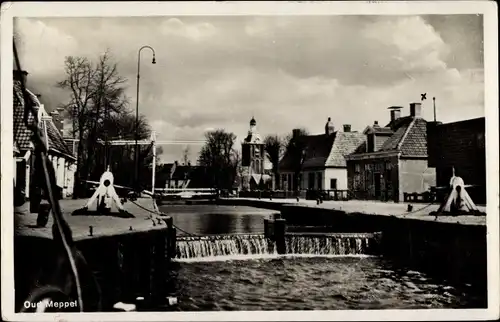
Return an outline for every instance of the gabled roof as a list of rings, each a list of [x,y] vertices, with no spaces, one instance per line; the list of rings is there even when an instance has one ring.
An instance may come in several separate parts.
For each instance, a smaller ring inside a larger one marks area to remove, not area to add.
[[[393,134],[393,130],[388,126],[384,127],[380,127],[379,125],[374,125],[372,126],[367,126],[363,132],[364,134],[373,133],[376,135],[389,135]]]
[[[327,159],[329,155],[334,141],[336,136],[336,133],[328,136],[324,134],[318,135],[313,135],[304,137],[305,141],[305,160],[302,166],[303,169],[320,167],[324,167]]]
[[[389,123],[386,127],[390,127],[394,132],[384,143],[377,152],[401,151],[401,157],[427,157],[427,134],[426,130],[427,126],[427,122],[422,118],[418,117],[406,116],[407,117],[402,117],[393,122]],[[359,154],[366,153],[366,143],[356,149],[353,154]]]
[[[345,156],[350,154],[356,150],[359,146],[363,145],[365,141],[365,137],[362,133],[352,132],[337,132],[336,137],[329,155],[325,165],[328,167],[346,167],[346,163]]]
[[[32,148],[31,140],[32,132],[26,126],[24,122],[24,109],[25,103],[21,88],[20,82],[14,79],[13,96],[14,101],[13,108],[13,127],[14,141],[17,143],[19,150],[28,150]],[[70,158],[75,159],[72,153],[68,148],[61,135],[51,118],[44,117],[40,124],[41,125],[47,127],[47,134],[49,142],[49,151],[51,151],[62,154]],[[26,89],[31,104],[34,104],[36,112],[41,116],[40,114],[46,114],[41,106],[42,106],[37,97],[30,91]],[[34,116],[30,113],[28,116],[28,123],[32,124],[35,120]]]
[[[49,149],[69,157],[76,159],[72,152],[68,147],[61,134],[54,123],[52,119],[47,118],[43,120],[44,124],[47,129],[47,133],[49,140]]]
[[[24,122],[24,99],[21,88],[21,85],[19,81],[14,81],[13,92],[13,130],[14,140],[17,144],[19,150],[29,150],[31,147],[31,137],[32,133],[26,126]],[[28,96],[32,99],[35,104],[35,109],[37,112],[40,105],[37,98],[31,92],[27,90]],[[28,116],[28,123],[33,124],[34,120],[34,116],[30,113]]]
[[[342,132],[338,131],[328,136],[324,134],[318,135],[312,135],[304,137],[306,147],[305,152],[305,160],[301,167],[304,170],[316,168],[335,167],[345,167],[346,165],[345,156],[353,152],[358,146],[364,142],[365,137],[362,133],[354,132]],[[286,152],[280,163],[280,169],[287,170],[293,169],[293,161],[291,156]]]

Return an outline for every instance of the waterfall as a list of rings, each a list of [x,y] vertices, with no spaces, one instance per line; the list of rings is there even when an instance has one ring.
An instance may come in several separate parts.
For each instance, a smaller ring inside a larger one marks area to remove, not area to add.
[[[307,254],[314,255],[358,255],[371,254],[376,243],[376,234],[365,233],[349,234],[307,234],[295,233],[285,235],[286,251],[287,254],[299,254],[303,255]]]
[[[176,245],[176,258],[180,260],[227,257],[234,257],[245,258],[256,257],[277,256],[276,246],[274,242],[268,239],[262,234],[235,234],[231,235],[214,235],[190,237],[178,237]],[[289,233],[285,235],[286,255],[334,255],[338,256],[353,255],[361,255],[374,254],[374,248],[377,243],[377,234],[369,233],[362,233],[350,234],[340,233],[336,234],[330,233],[323,234],[313,233]]]
[[[197,237],[181,237],[177,238],[177,251],[176,258],[183,259],[206,257],[228,256],[241,255],[261,255],[276,254],[276,248],[273,242],[268,241],[263,235],[251,234],[252,235],[235,234],[233,235],[216,235]]]

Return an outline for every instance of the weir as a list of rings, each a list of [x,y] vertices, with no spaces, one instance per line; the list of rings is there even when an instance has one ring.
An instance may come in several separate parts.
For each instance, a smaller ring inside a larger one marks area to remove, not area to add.
[[[372,233],[344,234],[322,234],[300,233],[284,234],[284,241],[285,248],[284,252],[279,252],[277,245],[279,242],[266,237],[264,234],[245,234],[217,235],[182,237],[177,237],[177,244],[176,259],[190,259],[225,256],[280,255],[377,255],[376,247],[380,234]]]

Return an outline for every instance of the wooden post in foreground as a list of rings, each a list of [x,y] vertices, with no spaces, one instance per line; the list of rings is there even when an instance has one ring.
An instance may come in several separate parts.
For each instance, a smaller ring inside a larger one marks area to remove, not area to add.
[[[274,222],[274,238],[276,243],[277,253],[280,254],[285,254],[286,252],[285,233],[286,227],[286,223],[285,219],[277,218]]]
[[[173,226],[173,218],[169,216],[166,220],[167,228],[168,226],[167,233],[167,252],[168,258],[169,260],[176,257],[176,230]]]

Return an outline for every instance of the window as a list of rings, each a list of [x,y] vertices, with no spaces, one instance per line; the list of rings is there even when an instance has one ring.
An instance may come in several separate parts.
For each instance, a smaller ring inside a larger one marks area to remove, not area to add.
[[[356,163],[355,166],[355,173],[360,173],[361,172],[360,165],[361,164]]]
[[[368,151],[366,152],[374,152],[375,142],[375,138],[374,134],[369,134],[367,137],[367,147]]]
[[[330,179],[330,189],[335,190],[337,190],[337,180],[335,177],[334,179]]]
[[[310,172],[308,175],[308,188],[310,189],[314,189],[315,177],[313,172]]]

